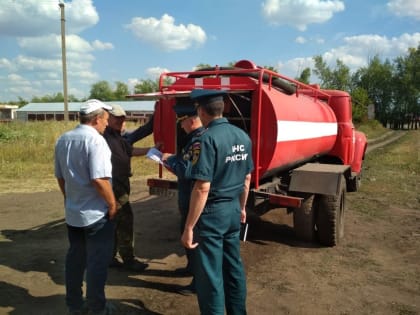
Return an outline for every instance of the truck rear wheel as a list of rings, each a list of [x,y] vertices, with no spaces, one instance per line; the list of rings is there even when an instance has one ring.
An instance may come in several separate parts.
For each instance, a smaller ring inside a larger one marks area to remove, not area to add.
[[[344,176],[341,176],[339,187],[339,192],[335,195],[315,195],[314,206],[316,214],[315,222],[317,235],[320,243],[326,246],[337,246],[344,235],[344,221],[345,199],[346,188]]]
[[[293,225],[296,237],[304,241],[310,242],[314,241],[315,237],[315,218],[313,206],[314,196],[313,194],[307,194],[304,196],[298,196],[303,197],[302,204],[300,208],[293,208]]]

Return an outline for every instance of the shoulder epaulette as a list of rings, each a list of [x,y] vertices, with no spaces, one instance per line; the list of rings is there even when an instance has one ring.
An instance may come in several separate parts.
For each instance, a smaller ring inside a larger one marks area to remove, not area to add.
[[[198,132],[196,132],[198,133],[193,136],[195,137],[199,137],[203,135],[208,129],[206,128],[204,128]]]

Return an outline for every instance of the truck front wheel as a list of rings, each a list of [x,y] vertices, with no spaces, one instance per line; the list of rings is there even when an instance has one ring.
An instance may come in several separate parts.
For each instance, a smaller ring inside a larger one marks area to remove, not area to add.
[[[336,246],[344,236],[344,218],[345,204],[346,184],[344,176],[341,176],[337,195],[316,195],[314,201],[314,205],[316,216],[315,221],[317,237],[322,245],[329,246]]]

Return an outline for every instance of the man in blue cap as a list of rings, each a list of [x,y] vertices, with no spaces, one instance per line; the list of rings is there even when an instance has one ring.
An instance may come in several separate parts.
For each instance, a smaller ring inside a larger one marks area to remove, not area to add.
[[[192,101],[188,98],[179,98],[173,109],[176,113],[177,121],[182,129],[185,131],[186,135],[180,142],[182,148],[178,154],[174,154],[164,153],[162,158],[168,168],[176,174],[178,178],[178,205],[181,216],[180,229],[181,233],[183,232],[188,212],[192,186],[192,180],[188,177],[191,170],[192,161],[197,153],[194,146],[195,138],[201,136],[205,130],[203,126]],[[186,270],[189,274],[193,274],[193,250],[186,248],[187,264]],[[179,292],[183,294],[190,294],[195,293],[195,288],[194,277],[192,282],[188,285],[180,289]]]
[[[243,130],[232,125],[223,116],[225,92],[220,90],[210,90],[198,89],[192,91],[190,96],[195,103],[199,117],[207,130],[201,137],[197,138],[194,144],[196,153],[192,161],[191,178],[195,181],[191,195],[189,211],[181,241],[185,247],[194,249],[194,272],[198,301],[201,314],[223,315],[226,307],[227,314],[246,314],[246,280],[240,253],[240,223],[246,221],[246,204],[253,167],[251,141],[249,137]]]

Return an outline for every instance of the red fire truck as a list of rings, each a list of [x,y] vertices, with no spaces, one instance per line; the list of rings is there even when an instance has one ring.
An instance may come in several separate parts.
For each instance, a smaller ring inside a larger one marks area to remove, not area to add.
[[[360,184],[363,160],[368,143],[364,134],[355,130],[352,120],[352,105],[350,96],[346,91],[320,89],[319,86],[307,85],[267,69],[262,68],[247,60],[241,60],[232,67],[215,67],[190,71],[165,73],[160,76],[160,92],[129,96],[136,99],[157,98],[154,117],[154,141],[163,143],[166,152],[177,152],[182,133],[176,123],[175,114],[172,108],[177,98],[188,97],[192,89],[221,89],[227,92],[224,115],[230,122],[246,131],[252,140],[253,146],[253,157],[255,169],[252,175],[252,184],[247,207],[260,215],[274,208],[284,207],[293,214],[294,229],[297,236],[303,240],[310,241],[317,240],[325,246],[336,246],[344,234],[344,213],[346,192],[356,192]],[[176,187],[176,182],[162,179],[164,169],[160,168],[159,177],[147,180],[151,193],[157,194]]]

